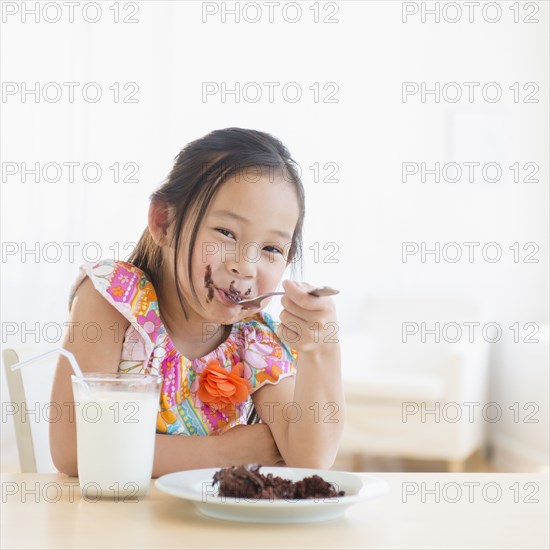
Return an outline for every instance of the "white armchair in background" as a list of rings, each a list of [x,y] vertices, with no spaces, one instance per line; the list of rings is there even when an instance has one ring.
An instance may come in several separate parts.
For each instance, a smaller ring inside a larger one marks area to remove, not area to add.
[[[446,461],[450,471],[462,471],[467,458],[483,446],[486,435],[487,417],[494,413],[487,404],[487,388],[490,344],[482,335],[483,320],[479,308],[461,301],[442,299],[435,300],[394,298],[370,300],[364,304],[361,323],[354,332],[340,333],[343,372],[347,406],[346,424],[341,451],[352,455],[358,460],[363,456],[387,457]],[[457,340],[459,328],[463,333]],[[439,342],[434,341],[439,332]]]

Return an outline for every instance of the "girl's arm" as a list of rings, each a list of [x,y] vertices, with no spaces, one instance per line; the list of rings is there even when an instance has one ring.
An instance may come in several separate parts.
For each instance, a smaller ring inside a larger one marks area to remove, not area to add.
[[[204,467],[219,467],[247,463],[276,464],[281,458],[268,425],[257,424],[232,428],[220,436],[196,436],[156,435],[153,477],[180,470]],[[122,338],[116,336],[125,334],[130,322],[105,300],[87,277],[77,290],[73,302],[67,331],[62,346],[74,354],[83,372],[117,372],[122,352]],[[50,448],[54,465],[62,472],[73,476],[77,476],[76,435],[74,401],[70,377],[73,372],[67,360],[62,357],[58,363],[52,388],[51,401],[59,404],[62,414],[58,421],[50,423]],[[81,329],[94,322],[100,336],[97,341],[92,342]]]
[[[232,428],[220,436],[185,436],[157,434],[156,438],[154,464],[152,477],[158,477],[167,473],[188,469],[218,467],[255,463],[274,466],[284,464],[268,424],[255,424],[253,425],[239,425]]]
[[[280,316],[281,323],[277,331],[279,338],[298,351],[297,376],[285,378],[275,385],[266,385],[253,394],[252,398],[263,422],[269,425],[282,456],[287,466],[327,469],[334,463],[343,431],[345,415],[345,401],[342,381],[336,317],[333,300],[328,297],[323,298],[313,297],[306,293],[312,288],[307,285],[301,287],[291,282],[284,282],[285,295],[282,299],[283,311]]]

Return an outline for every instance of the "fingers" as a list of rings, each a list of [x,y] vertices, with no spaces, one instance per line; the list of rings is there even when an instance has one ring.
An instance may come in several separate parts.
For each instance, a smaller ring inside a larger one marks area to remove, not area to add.
[[[307,283],[299,283],[294,281],[286,280],[282,282],[286,294],[282,299],[287,298],[286,302],[293,301],[300,309],[311,311],[322,310],[326,303],[322,298],[311,295],[307,293],[315,288],[315,287]]]
[[[306,283],[296,283],[289,281],[284,281],[283,286],[286,292],[280,301],[284,308],[280,315],[280,319],[282,323],[287,323],[287,321],[311,323],[316,321],[324,323],[335,319],[335,305],[332,297],[318,297],[308,294],[309,290],[315,288]]]
[[[336,313],[334,301],[330,296],[318,297],[307,293],[315,288],[307,283],[297,283],[293,281],[285,280],[283,286],[285,293],[281,301],[284,308],[279,315],[281,323],[277,328],[277,337],[298,351],[304,352],[315,349],[329,341],[324,337],[327,330],[333,330],[336,320]]]
[[[311,314],[311,310],[306,309],[302,307],[295,302],[290,298],[284,295],[281,300],[281,304],[284,308],[283,312],[293,315],[296,319],[300,319],[306,321]],[[283,317],[280,321],[284,322]]]

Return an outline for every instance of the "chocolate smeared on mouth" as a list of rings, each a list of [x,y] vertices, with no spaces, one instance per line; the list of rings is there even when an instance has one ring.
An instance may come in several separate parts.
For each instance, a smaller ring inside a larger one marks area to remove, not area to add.
[[[243,294],[234,287],[234,285],[235,281],[231,281],[230,286],[227,293],[230,299],[237,304],[241,300],[246,297],[250,295],[251,291],[251,287]]]
[[[231,281],[230,286],[228,291],[229,295],[232,300],[237,301],[240,299],[240,291],[236,290],[234,286],[235,281]]]
[[[228,290],[218,289],[226,294],[226,295],[233,303],[238,304],[240,300],[249,296],[251,292],[251,287],[243,294],[238,290],[234,287],[235,281],[231,281],[230,286]],[[215,287],[214,282],[212,278],[212,272],[210,264],[206,266],[204,281],[205,286],[208,290],[207,302],[209,303],[214,297],[214,292],[217,287]]]
[[[251,292],[251,288],[250,288],[245,292],[244,296],[245,298],[249,296]],[[247,309],[243,306],[242,305],[241,310],[245,310]]]
[[[210,264],[206,266],[204,281],[205,282],[205,286],[208,290],[207,302],[209,302],[213,299],[214,295],[214,287],[212,277],[212,272]]]

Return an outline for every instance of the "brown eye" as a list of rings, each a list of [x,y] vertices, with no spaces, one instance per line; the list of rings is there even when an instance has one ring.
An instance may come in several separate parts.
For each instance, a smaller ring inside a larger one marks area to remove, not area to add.
[[[232,232],[226,229],[222,228],[216,228],[215,230],[219,232],[225,236],[231,238],[235,238]]]
[[[278,248],[271,246],[267,246],[263,249],[271,253],[277,253],[282,255],[284,253],[279,249]]]

